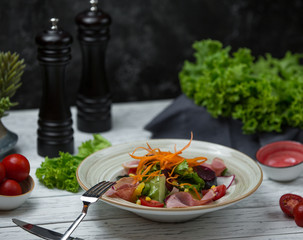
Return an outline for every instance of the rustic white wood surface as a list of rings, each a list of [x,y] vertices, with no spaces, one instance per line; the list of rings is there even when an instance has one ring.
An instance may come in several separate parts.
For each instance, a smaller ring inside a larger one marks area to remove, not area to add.
[[[294,221],[282,214],[278,203],[281,195],[291,192],[303,195],[303,178],[301,177],[294,181],[285,183],[280,183],[269,180],[265,174],[263,183],[255,193],[237,204],[222,210],[204,215],[192,221],[184,223],[159,223],[150,221],[123,210],[118,209],[100,201],[90,207],[88,215],[72,235],[86,239],[154,239],[158,240],[181,239],[242,239],[259,240],[265,239],[270,240],[303,239],[303,228],[297,227]],[[49,189],[37,181],[34,173],[44,159],[37,154],[36,143],[36,135],[38,114],[37,110],[10,111],[9,116],[3,118],[4,125],[9,129],[17,133],[19,138],[15,151],[24,155],[31,161],[31,174],[37,183],[31,197],[23,206],[11,211],[0,211],[0,239],[38,239],[37,237],[26,232],[12,223],[11,218],[18,218],[63,233],[82,210],[82,203],[79,198],[83,191],[76,194],[54,189]],[[144,125],[171,103],[170,100],[133,103],[114,104],[112,109],[113,125],[112,130],[101,134],[115,145],[130,141],[150,139],[151,134],[143,129]],[[81,133],[74,127],[75,146],[79,146],[82,142],[92,138],[91,134]],[[74,122],[77,113],[73,107],[72,111]]]

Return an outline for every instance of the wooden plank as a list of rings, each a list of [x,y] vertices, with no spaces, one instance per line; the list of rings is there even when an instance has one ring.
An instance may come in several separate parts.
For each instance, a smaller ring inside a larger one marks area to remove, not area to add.
[[[99,220],[93,220],[89,219],[81,223],[75,232],[75,236],[87,239],[156,239],[210,239],[251,239],[278,239],[291,239],[290,236],[293,236],[293,239],[303,237],[302,228],[296,227],[294,222],[286,221],[265,221],[258,211],[252,215],[248,213],[243,212],[235,215],[226,210],[221,213],[213,214],[199,218],[192,222],[173,224],[156,223],[141,218],[130,215],[126,218],[106,218]],[[7,227],[3,232],[18,239],[31,239],[29,234],[15,227]],[[64,232],[71,223],[65,222],[57,224],[43,224],[44,227],[60,232]],[[226,214],[229,214],[230,221],[226,221]],[[281,238],[274,238],[277,236]]]
[[[269,235],[302,233],[302,228],[297,227],[294,221],[283,215],[278,206],[250,207],[234,207],[225,209],[204,215],[192,221],[177,224],[171,223],[159,223],[150,221],[142,218],[135,215],[100,202],[91,206],[87,217],[81,226],[86,226],[90,228],[96,227],[94,234],[98,237],[103,237],[103,231],[108,231],[109,227],[122,235],[125,231],[133,237],[143,237],[144,234],[151,235],[155,232],[160,236],[164,237],[168,235],[178,237],[179,235],[186,236],[192,232],[201,234],[209,239],[218,239],[228,236],[233,237],[260,236]],[[36,224],[44,224],[59,223],[64,225],[69,225],[76,218],[80,212],[82,205],[77,196],[63,196],[65,197],[36,198],[30,203],[24,205],[14,211],[9,211],[5,213],[1,212],[0,225],[0,229],[7,228],[12,226],[11,218],[15,217]],[[27,211],[28,207],[32,210]]]

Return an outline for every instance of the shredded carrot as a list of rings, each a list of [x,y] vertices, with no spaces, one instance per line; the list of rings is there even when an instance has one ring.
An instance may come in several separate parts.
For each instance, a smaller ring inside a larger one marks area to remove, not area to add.
[[[171,183],[170,180],[172,180],[177,179],[179,175],[176,174],[175,176],[167,178],[166,181],[168,183],[172,185],[178,186],[176,185],[178,184],[176,184],[172,181]]]
[[[191,143],[193,138],[193,134],[191,132],[191,138],[188,144],[181,149],[177,151],[176,144],[174,148],[175,152],[173,153],[165,151],[161,151],[158,147],[153,149],[147,142],[147,147],[139,147],[134,150],[130,155],[134,159],[140,160],[137,168],[136,175],[133,177],[135,181],[142,181],[142,180],[146,181],[151,178],[162,175],[161,172],[163,170],[169,170],[169,176],[166,181],[170,184],[174,185],[172,180],[176,179],[179,175],[173,175],[176,167],[185,160],[187,161],[189,167],[197,166],[201,164],[208,159],[205,157],[198,157],[190,159],[180,156],[180,154],[189,147]],[[136,156],[135,154],[140,148],[148,152],[143,156]],[[160,170],[152,172],[149,171],[157,164],[159,164]],[[197,194],[197,190],[194,188]]]

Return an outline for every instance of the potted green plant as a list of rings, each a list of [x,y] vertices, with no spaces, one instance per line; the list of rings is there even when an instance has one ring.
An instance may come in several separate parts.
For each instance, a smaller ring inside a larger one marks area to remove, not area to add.
[[[11,99],[14,95],[16,91],[21,85],[21,78],[23,74],[25,66],[23,59],[19,59],[19,55],[17,53],[5,52],[0,52],[0,155],[11,149],[16,143],[18,138],[17,135],[6,129],[1,120],[4,116],[8,115],[7,111],[12,107],[18,104],[17,102],[12,102]]]

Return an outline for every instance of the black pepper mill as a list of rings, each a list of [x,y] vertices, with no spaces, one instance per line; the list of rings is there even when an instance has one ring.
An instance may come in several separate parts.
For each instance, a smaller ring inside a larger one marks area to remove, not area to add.
[[[82,54],[82,76],[76,102],[77,108],[77,126],[80,131],[92,133],[108,131],[111,127],[111,95],[105,72],[105,54],[109,38],[110,38],[109,27],[111,20],[110,16],[97,7],[99,1],[95,0],[90,0],[91,8],[88,10],[80,13],[76,16],[75,20],[78,27],[78,39],[81,46]]]
[[[71,58],[71,50],[70,46],[72,42],[72,38],[70,34],[57,27],[58,19],[52,17],[51,21],[52,25],[50,29],[44,31],[36,36],[36,43],[38,47],[38,53],[37,58],[42,68],[43,83],[42,96],[39,112],[38,129],[37,133],[38,137],[37,142],[38,154],[42,156],[55,157],[59,155],[59,151],[68,152],[72,154],[74,151],[74,142],[71,113],[67,101],[67,96],[65,92],[65,69]]]

